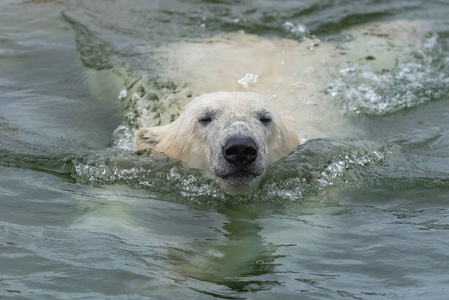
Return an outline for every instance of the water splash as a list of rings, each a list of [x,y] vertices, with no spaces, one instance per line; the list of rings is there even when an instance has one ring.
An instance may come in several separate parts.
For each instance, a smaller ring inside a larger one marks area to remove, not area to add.
[[[296,37],[302,38],[303,37],[307,36],[309,33],[309,31],[306,25],[305,25],[298,23],[297,24],[287,21],[282,24],[282,27],[288,32],[292,34]]]
[[[277,162],[269,167],[259,187],[250,194],[239,196],[233,196],[223,193],[216,182],[212,178],[204,177],[201,171],[190,168],[182,162],[168,157],[160,157],[148,156],[146,152],[136,154],[115,149],[111,149],[102,153],[85,156],[74,162],[75,175],[80,182],[95,185],[125,184],[134,188],[141,188],[146,189],[153,193],[164,193],[165,197],[171,198],[175,201],[188,202],[215,205],[226,202],[245,203],[268,203],[281,204],[286,202],[297,202],[314,193],[324,193],[331,187],[354,185],[361,184],[358,172],[356,177],[351,175],[354,171],[366,168],[380,163],[392,152],[391,147],[361,140],[339,141],[323,139],[324,140],[312,140],[301,146],[289,156]]]
[[[336,100],[343,114],[351,116],[358,115],[382,115],[395,112],[407,108],[411,108],[426,102],[442,99],[449,93],[449,70],[446,63],[447,57],[442,56],[441,50],[436,47],[436,34],[426,40],[426,50],[414,53],[409,61],[398,65],[392,69],[377,73],[365,70],[363,66],[348,66],[340,70],[338,79],[329,86],[329,94]]]
[[[271,197],[269,201],[300,201],[309,195],[318,193],[322,194],[332,187],[340,187],[359,186],[363,181],[363,177],[359,171],[366,170],[375,165],[382,163],[391,153],[395,151],[395,147],[369,141],[359,140],[345,140],[339,141],[328,139],[317,139],[308,141],[289,156],[281,160],[269,168],[266,178],[267,183],[256,193],[256,197],[261,196],[265,194]]]

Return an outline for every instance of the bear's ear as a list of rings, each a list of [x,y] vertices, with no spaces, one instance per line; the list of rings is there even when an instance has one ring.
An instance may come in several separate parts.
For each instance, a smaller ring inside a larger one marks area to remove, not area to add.
[[[288,116],[283,116],[283,121],[286,127],[285,133],[287,144],[290,149],[293,149],[300,145],[300,142],[298,137],[293,128],[294,128],[294,120],[292,117]]]
[[[297,135],[294,131],[290,130],[288,130],[288,131],[286,134],[286,138],[288,146],[291,150],[290,151],[294,149],[301,144]]]
[[[158,126],[160,127],[155,127],[147,128],[149,127],[144,127],[135,132],[135,141],[136,151],[146,149],[153,150],[160,142],[163,138],[164,134],[164,126]]]

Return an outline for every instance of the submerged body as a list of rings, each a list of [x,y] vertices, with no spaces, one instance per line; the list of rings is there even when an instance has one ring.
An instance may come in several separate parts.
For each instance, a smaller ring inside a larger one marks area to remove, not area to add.
[[[165,64],[165,77],[174,79],[182,78],[188,88],[182,89],[176,97],[187,100],[190,95],[203,95],[188,103],[176,121],[170,124],[151,128],[145,127],[136,132],[136,150],[150,149],[187,162],[192,167],[202,169],[208,174],[216,177],[224,190],[230,193],[241,193],[249,191],[268,165],[291,152],[302,140],[324,137],[342,138],[363,136],[362,132],[337,110],[332,98],[330,89],[346,66],[364,62],[364,70],[371,72],[386,72],[425,47],[425,34],[430,24],[422,22],[397,21],[389,23],[373,23],[351,29],[344,33],[347,43],[336,45],[324,43],[316,38],[305,38],[300,42],[284,39],[269,39],[247,34],[236,33],[217,36],[212,38],[175,43],[155,52]],[[140,126],[150,124],[155,120],[152,116],[143,114],[140,119]],[[173,116],[174,111],[157,111],[160,124],[164,114]],[[164,100],[173,98],[172,93],[159,97]],[[166,107],[172,107],[169,101]]]

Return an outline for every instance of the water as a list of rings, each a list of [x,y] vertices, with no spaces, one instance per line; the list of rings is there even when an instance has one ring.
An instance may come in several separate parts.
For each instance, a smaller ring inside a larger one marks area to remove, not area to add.
[[[65,1],[3,1],[0,5],[0,219],[0,295],[2,299],[338,299],[446,299],[449,282],[449,154],[449,110],[448,1],[302,1],[253,1],[242,3],[222,1]],[[309,140],[288,157],[271,166],[256,192],[243,196],[226,196],[213,181],[173,159],[130,151],[130,136],[140,121],[155,125],[173,120],[186,100],[178,95],[195,93],[184,80],[165,77],[164,62],[156,55],[165,44],[239,30],[265,37],[278,37],[300,40],[316,34],[322,41],[337,44],[345,40],[342,32],[362,23],[402,20],[436,20],[435,28],[424,37],[422,51],[415,51],[386,72],[368,70],[371,59],[339,68],[334,79],[320,89],[317,98],[331,99],[333,112],[359,131],[351,138],[333,136]]]

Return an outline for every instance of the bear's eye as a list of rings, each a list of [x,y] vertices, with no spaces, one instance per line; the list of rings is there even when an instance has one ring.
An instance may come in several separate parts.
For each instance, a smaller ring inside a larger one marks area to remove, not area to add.
[[[204,115],[206,116],[200,116],[198,120],[200,124],[206,125],[212,122],[212,117],[208,115]]]
[[[266,113],[259,116],[260,123],[261,121],[264,125],[268,126],[272,122],[272,118],[270,114]]]

